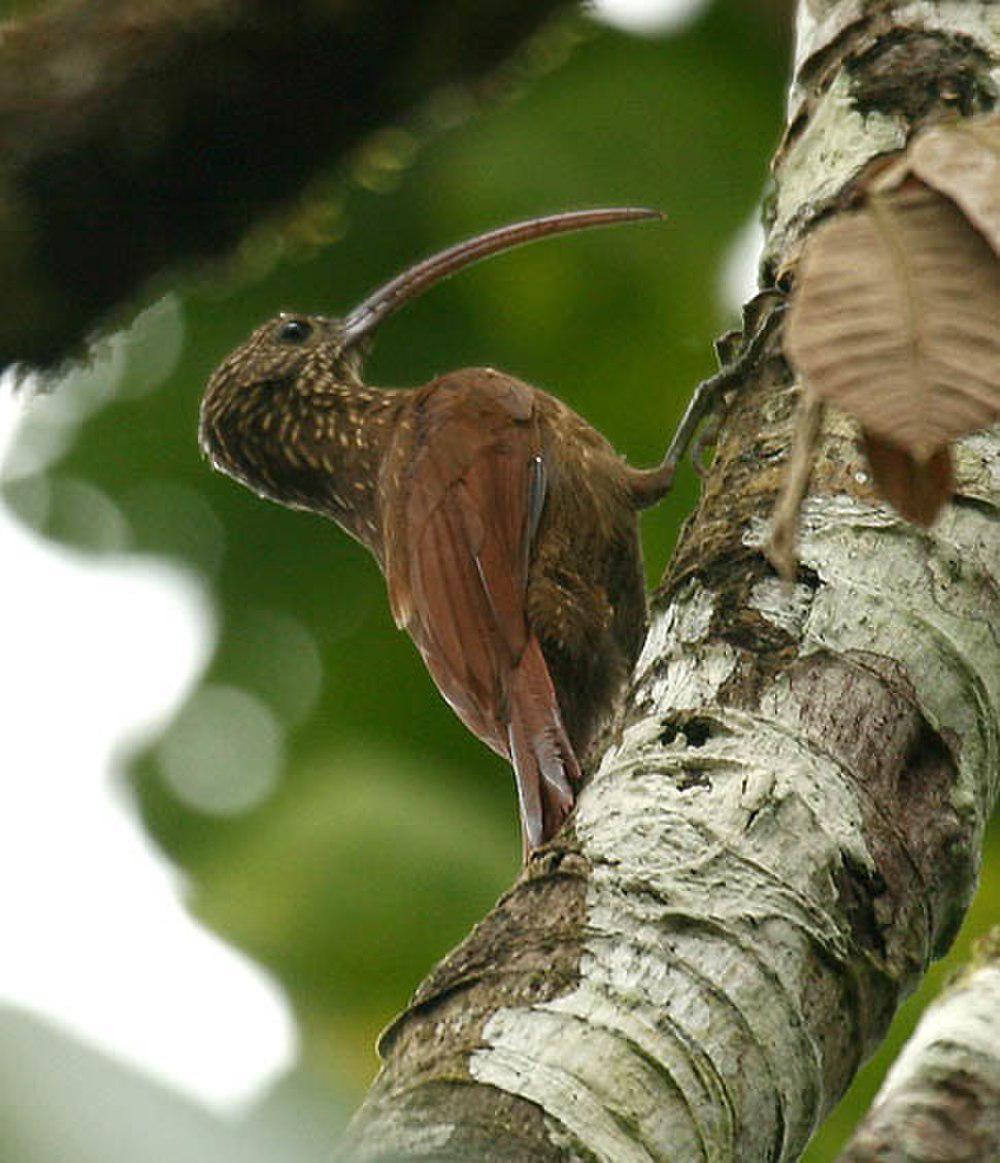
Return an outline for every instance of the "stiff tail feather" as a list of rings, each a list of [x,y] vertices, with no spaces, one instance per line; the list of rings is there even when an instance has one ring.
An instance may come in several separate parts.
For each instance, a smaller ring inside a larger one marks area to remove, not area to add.
[[[555,835],[575,803],[575,792],[582,782],[580,768],[562,722],[555,691],[537,640],[532,637],[528,642],[508,689],[509,714],[508,741],[511,762],[514,768],[520,804],[525,853],[529,853]]]

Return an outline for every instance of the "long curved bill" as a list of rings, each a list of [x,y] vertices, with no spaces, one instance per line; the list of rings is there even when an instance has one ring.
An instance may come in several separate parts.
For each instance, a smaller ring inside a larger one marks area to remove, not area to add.
[[[340,330],[345,346],[351,346],[367,336],[399,308],[435,284],[463,268],[488,257],[526,243],[558,234],[640,220],[661,220],[666,216],[658,210],[638,207],[613,207],[566,212],[534,218],[500,227],[458,243],[417,263],[372,292],[341,321]]]

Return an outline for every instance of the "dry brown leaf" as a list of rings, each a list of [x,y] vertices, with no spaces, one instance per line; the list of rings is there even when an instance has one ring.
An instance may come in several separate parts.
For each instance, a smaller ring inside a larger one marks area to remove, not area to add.
[[[1000,265],[985,241],[953,203],[913,178],[895,190],[871,195],[862,210],[842,215],[818,228],[805,249],[785,333],[785,352],[814,392],[854,414],[865,429],[909,452],[918,463],[926,462],[952,440],[993,423],[1000,415]]]
[[[908,167],[918,178],[955,202],[971,222],[985,237],[995,252],[1000,253],[1000,117],[988,117],[932,127],[917,137],[907,155]]]
[[[867,432],[863,432],[864,448],[878,492],[905,518],[924,527],[930,526],[942,507],[950,497],[953,489],[953,473],[950,453],[947,447],[938,449],[926,462],[920,463],[904,450]]]

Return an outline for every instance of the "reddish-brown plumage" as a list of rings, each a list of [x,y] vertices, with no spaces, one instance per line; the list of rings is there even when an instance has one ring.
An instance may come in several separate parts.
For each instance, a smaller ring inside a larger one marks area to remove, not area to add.
[[[670,466],[644,472],[630,468],[599,433],[555,397],[489,368],[451,372],[412,392],[370,389],[361,382],[357,342],[384,316],[382,289],[342,322],[315,316],[283,316],[259,329],[212,377],[202,406],[201,441],[216,466],[269,498],[331,517],[370,548],[384,571],[395,622],[411,634],[443,696],[470,730],[513,765],[517,779],[526,852],[552,836],[567,816],[581,781],[579,760],[639,653],[645,620],[645,600],[636,511],[668,490]],[[391,310],[408,296],[405,276],[392,282]],[[452,249],[447,270],[461,264],[462,248]],[[627,212],[601,211],[606,222]],[[551,230],[570,228],[553,218]],[[505,242],[521,228],[506,228]]]

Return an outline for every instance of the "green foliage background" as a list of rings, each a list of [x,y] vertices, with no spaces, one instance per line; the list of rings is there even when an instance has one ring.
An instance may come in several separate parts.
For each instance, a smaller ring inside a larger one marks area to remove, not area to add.
[[[486,362],[561,394],[639,465],[658,459],[693,384],[712,369],[711,339],[732,321],[719,305],[719,264],[760,201],[782,116],[790,47],[786,13],[780,6],[721,3],[679,36],[645,40],[598,29],[549,39],[534,51],[532,83],[473,113],[461,93],[438,96],[433,121],[453,124],[430,133],[383,133],[356,161],[349,181],[334,175],[289,217],[249,239],[233,269],[181,288],[184,348],[167,382],[144,394],[142,360],[131,362],[114,399],[84,424],[74,445],[52,471],[53,503],[43,521],[49,535],[102,553],[104,528],[61,500],[60,482],[85,480],[109,498],[126,519],[130,550],[164,554],[205,575],[218,604],[222,640],[204,681],[247,690],[268,705],[289,732],[280,786],[262,804],[240,815],[213,816],[184,805],[164,779],[158,745],[132,757],[129,781],[148,833],[191,880],[193,909],[205,923],[274,972],[288,992],[303,1032],[304,1060],[288,1080],[238,1127],[223,1128],[124,1070],[26,1027],[13,1030],[25,1055],[46,1075],[78,1054],[95,1087],[184,1146],[175,1158],[255,1158],[323,1159],[336,1121],[358,1100],[376,1067],[373,1041],[427,971],[491,905],[517,872],[519,847],[513,783],[505,766],[467,734],[441,701],[409,641],[394,630],[375,563],[331,525],[263,503],[207,469],[194,443],[202,385],[219,359],[261,320],[286,307],[335,314],[414,258],[495,223],[565,207],[620,203],[658,205],[670,214],[666,226],[627,227],[538,245],[472,270],[437,290],[386,326],[368,369],[372,384],[418,385],[442,370]],[[808,1153],[811,1163],[829,1159],[869,1102],[881,1073],[945,971],[939,966],[897,1021],[890,1043],[865,1071]],[[650,578],[654,584],[697,488],[690,470],[669,501],[643,521]],[[112,1121],[100,1150],[79,1111],[88,1107],[86,1087],[59,1131],[75,1159],[139,1158]],[[950,961],[964,958],[970,938],[998,913],[1000,890],[995,872],[985,884]],[[21,485],[7,499],[30,517],[30,488]],[[27,1139],[12,1163],[43,1158]],[[322,686],[312,698],[318,660]]]

